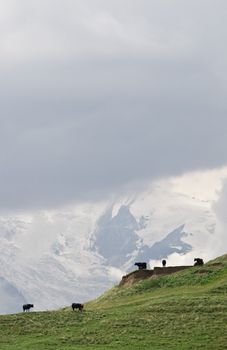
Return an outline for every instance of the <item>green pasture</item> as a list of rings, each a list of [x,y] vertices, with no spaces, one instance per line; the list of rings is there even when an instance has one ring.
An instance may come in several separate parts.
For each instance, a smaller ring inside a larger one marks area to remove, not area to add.
[[[0,316],[0,350],[69,350],[73,349],[102,350],[106,349],[139,350],[195,350],[199,349],[208,350],[216,350],[227,349],[227,255],[214,260],[202,267],[193,267],[182,272],[145,281],[140,282],[132,287],[124,288],[115,287],[96,300],[86,304],[84,313],[72,312],[70,308],[51,312],[34,312],[4,316]]]

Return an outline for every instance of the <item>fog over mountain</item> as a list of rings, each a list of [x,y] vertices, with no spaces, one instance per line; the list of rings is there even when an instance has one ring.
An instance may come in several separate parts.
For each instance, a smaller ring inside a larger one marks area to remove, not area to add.
[[[126,272],[133,270],[135,261],[146,261],[151,268],[155,265],[160,266],[162,258],[166,258],[168,265],[192,264],[195,256],[203,257],[206,261],[225,252],[226,236],[222,234],[225,221],[221,216],[222,212],[219,208],[222,198],[219,194],[223,181],[227,174],[227,169],[223,168],[215,171],[192,173],[176,178],[170,178],[152,183],[143,191],[135,193],[129,197],[122,196],[117,199],[93,203],[86,203],[33,213],[0,216],[0,258],[1,268],[0,291],[1,298],[0,313],[19,312],[23,302],[33,302],[36,310],[45,310],[70,305],[74,299],[83,302],[96,297],[119,281]]]
[[[227,51],[226,47],[227,27],[226,23],[227,1],[196,0],[187,1],[177,0],[47,0],[0,0],[0,166],[0,293],[1,299],[0,312],[18,311],[18,304],[33,299],[37,309],[58,307],[77,299],[91,299],[117,282],[122,274],[131,269],[136,258],[159,264],[162,256],[168,257],[168,263],[191,263],[195,254],[210,258],[225,252],[227,222],[225,212],[227,197],[227,122],[226,113]]]

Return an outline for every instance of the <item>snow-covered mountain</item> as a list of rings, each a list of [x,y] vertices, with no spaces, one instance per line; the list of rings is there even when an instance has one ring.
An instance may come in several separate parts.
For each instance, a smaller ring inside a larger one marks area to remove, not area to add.
[[[222,252],[217,249],[218,229],[218,218],[214,208],[214,202],[219,200],[217,190],[221,188],[221,179],[227,176],[227,170],[223,169],[216,174],[200,174],[199,178],[193,174],[174,179],[163,180],[152,184],[142,191],[138,191],[132,195],[99,203],[85,203],[58,210],[12,215],[5,215],[0,218],[0,313],[19,312],[24,301],[34,303],[36,310],[44,310],[68,305],[74,302],[82,302],[94,298],[118,282],[124,273],[133,269],[134,261],[148,261],[150,265],[159,264],[162,258],[167,258],[168,264],[192,264],[195,255],[208,259]]]
[[[127,270],[130,266],[134,264],[134,260],[147,261],[154,259],[159,260],[165,258],[174,253],[185,254],[192,250],[192,246],[184,241],[183,238],[188,237],[188,233],[184,231],[184,224],[176,228],[160,241],[150,245],[143,242],[143,231],[153,229],[149,226],[149,216],[141,216],[138,222],[130,210],[130,206],[122,205],[115,216],[112,216],[112,209],[107,210],[97,223],[97,228],[94,234],[94,243],[93,247],[101,256],[105,258],[107,264],[113,266]]]

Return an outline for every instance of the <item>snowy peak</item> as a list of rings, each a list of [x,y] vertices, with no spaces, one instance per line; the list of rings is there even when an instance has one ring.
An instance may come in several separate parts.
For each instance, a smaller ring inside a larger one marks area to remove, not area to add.
[[[134,217],[131,213],[128,207],[123,205],[120,208],[117,214],[112,217],[112,213],[110,209],[102,216],[98,222],[96,230],[94,234],[94,244],[93,249],[106,259],[108,265],[112,265],[118,267],[123,266],[130,258],[133,253],[137,248],[138,242],[140,239],[136,232],[139,228],[139,225]]]
[[[142,230],[146,227],[146,222],[150,220],[143,216],[137,221],[130,211],[130,206],[122,205],[116,215],[112,217],[111,210],[108,210],[101,218],[98,223],[97,228],[94,234],[94,248],[100,255],[106,259],[106,264],[125,269],[131,269],[135,259],[145,261],[154,260],[165,258],[174,253],[185,254],[192,250],[192,246],[182,240],[189,235],[184,230],[184,225],[182,225],[171,232],[160,241],[152,245],[151,247],[145,244],[139,233]],[[152,227],[150,227],[150,236],[152,236]]]
[[[138,255],[138,259],[147,261],[152,260],[162,260],[164,257],[165,259],[169,256],[175,253],[183,255],[188,253],[188,252],[192,251],[192,246],[184,241],[184,238],[189,236],[190,234],[185,232],[184,229],[185,225],[181,225],[181,226],[177,228],[168,234],[165,238],[160,241],[157,242],[150,247],[144,245]]]

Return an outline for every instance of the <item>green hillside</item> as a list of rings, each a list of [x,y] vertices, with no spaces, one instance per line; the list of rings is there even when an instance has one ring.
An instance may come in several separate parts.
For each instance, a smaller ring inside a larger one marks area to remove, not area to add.
[[[73,312],[69,309],[51,312],[19,314],[0,317],[0,349],[24,350],[29,349],[35,350],[62,349],[60,350],[78,349],[99,350],[104,349],[145,350],[149,349],[156,350],[195,350],[199,349],[208,350],[214,350],[227,349],[227,254],[201,267],[193,267],[182,272],[149,280],[142,281],[130,288],[123,288],[115,287],[98,299],[85,305],[85,313]]]

